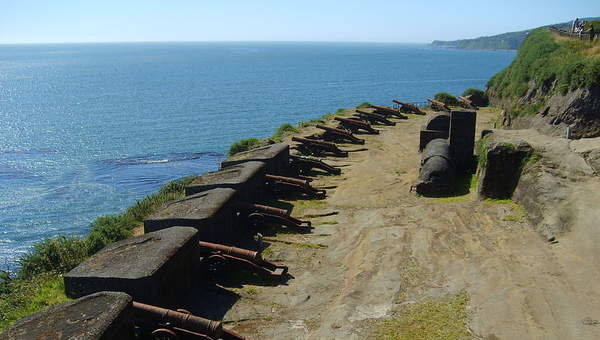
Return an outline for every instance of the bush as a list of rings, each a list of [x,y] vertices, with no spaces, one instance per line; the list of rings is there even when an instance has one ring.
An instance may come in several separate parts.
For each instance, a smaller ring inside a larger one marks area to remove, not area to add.
[[[372,104],[369,102],[366,101],[362,103],[357,106],[357,108],[366,108],[371,107]]]
[[[253,138],[248,138],[236,142],[231,145],[228,152],[229,156],[231,156],[237,153],[246,151],[267,145],[267,141],[263,139]]]
[[[445,103],[447,105],[453,106],[457,106],[460,104],[459,103],[458,99],[454,96],[446,92],[440,92],[436,94],[435,93],[434,99],[441,102]]]
[[[489,105],[489,101],[488,97],[485,93],[485,92],[479,89],[472,88],[468,88],[470,89],[465,90],[462,95],[464,97],[468,97],[473,103],[475,105],[479,107],[484,107]]]
[[[19,260],[20,267],[19,277],[24,278],[30,278],[36,275],[44,273],[64,273],[72,269],[88,257],[88,242],[84,239],[62,235],[54,238],[49,238],[35,244],[30,252]]]
[[[300,131],[292,125],[288,123],[284,123],[279,127],[277,129],[273,135],[272,138],[275,142],[280,143],[285,136],[292,133],[297,133]]]

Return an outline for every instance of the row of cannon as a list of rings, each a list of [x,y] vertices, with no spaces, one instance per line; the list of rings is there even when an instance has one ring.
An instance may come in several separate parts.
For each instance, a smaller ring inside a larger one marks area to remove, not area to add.
[[[173,339],[245,339],[243,336],[224,328],[222,322],[209,320],[195,315],[187,309],[200,310],[189,298],[201,281],[218,281],[221,276],[230,272],[243,271],[274,283],[282,282],[290,277],[287,266],[266,260],[259,250],[246,249],[236,245],[252,243],[252,238],[263,226],[274,225],[302,233],[309,233],[313,229],[311,222],[292,217],[290,210],[272,206],[267,204],[288,195],[300,196],[305,199],[322,199],[326,197],[326,190],[313,187],[308,176],[316,169],[330,174],[341,174],[341,169],[328,164],[319,159],[291,154],[289,144],[279,143],[236,154],[223,161],[218,171],[202,174],[185,188],[186,197],[164,204],[143,222],[144,234],[110,244],[64,275],[65,294],[74,300],[20,320],[3,335],[10,339],[33,339],[37,338],[66,339],[127,339],[140,338]],[[341,141],[364,144],[354,133],[378,134],[370,123],[391,125],[390,116],[402,118],[401,110],[373,106],[374,112],[358,111],[356,117],[349,118],[335,117],[338,127],[316,126],[323,134],[304,137],[294,137],[295,147],[300,153],[317,154],[332,154],[341,158],[349,155],[333,142]],[[251,248],[261,248],[255,243]]]

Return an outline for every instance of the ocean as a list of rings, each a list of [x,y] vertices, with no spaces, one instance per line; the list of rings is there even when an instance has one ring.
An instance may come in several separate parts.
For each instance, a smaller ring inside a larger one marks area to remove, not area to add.
[[[419,103],[441,91],[459,95],[467,88],[484,88],[490,77],[508,65],[515,56],[515,51],[489,51],[434,49],[426,45],[357,43],[151,43],[0,45],[0,239],[0,270],[16,270],[16,260],[37,241],[60,234],[83,235],[95,217],[121,212],[129,205],[151,193],[170,180],[216,170],[231,144],[241,138],[270,136],[279,125],[288,122],[295,124],[344,107],[353,107],[365,101],[389,106],[392,99]]]

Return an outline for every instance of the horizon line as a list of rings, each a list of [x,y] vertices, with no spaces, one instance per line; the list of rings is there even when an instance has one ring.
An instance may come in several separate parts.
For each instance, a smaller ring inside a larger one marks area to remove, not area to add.
[[[404,42],[382,41],[321,41],[299,40],[203,40],[140,40],[138,41],[87,41],[59,42],[0,42],[0,46],[13,45],[45,45],[90,44],[132,44],[155,43],[350,43],[373,44],[408,44],[425,45],[433,43],[431,42]]]

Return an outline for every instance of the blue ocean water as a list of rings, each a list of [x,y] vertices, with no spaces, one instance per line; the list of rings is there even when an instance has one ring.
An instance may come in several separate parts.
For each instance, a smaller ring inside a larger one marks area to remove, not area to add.
[[[0,45],[0,252],[0,267],[10,265],[36,241],[63,233],[84,234],[89,223],[98,216],[120,212],[132,203],[155,191],[167,181],[191,174],[215,170],[231,143],[242,138],[270,136],[276,127],[285,122],[295,123],[314,118],[342,107],[352,107],[364,101],[389,105],[394,97],[408,102],[421,101],[439,91],[459,94],[468,87],[483,88],[490,77],[510,63],[516,54],[511,51],[475,51],[432,49],[424,45],[390,44],[308,43],[139,43],[135,44]]]

